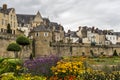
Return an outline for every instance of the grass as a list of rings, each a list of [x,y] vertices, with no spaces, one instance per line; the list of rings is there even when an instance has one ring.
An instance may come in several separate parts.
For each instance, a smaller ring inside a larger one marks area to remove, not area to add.
[[[88,61],[86,62],[92,65],[105,65],[103,64],[111,65],[115,65],[120,64],[120,57],[101,57],[97,58],[87,58],[84,60]],[[72,56],[74,57],[69,58],[71,57],[64,57],[63,60],[66,61],[71,61],[69,60],[74,61],[79,61],[83,59],[83,57],[77,56],[76,57]]]
[[[93,64],[100,65],[104,64],[111,65],[116,65],[120,63],[120,57],[114,57],[110,58],[91,58],[87,60],[92,60],[93,62]]]

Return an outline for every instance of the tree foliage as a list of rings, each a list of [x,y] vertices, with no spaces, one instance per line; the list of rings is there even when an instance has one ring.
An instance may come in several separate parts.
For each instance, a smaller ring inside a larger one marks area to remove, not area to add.
[[[18,51],[22,50],[21,49],[21,47],[16,43],[12,43],[8,45],[7,50],[8,51],[14,51],[15,58],[18,58]]]
[[[24,36],[19,36],[16,40],[16,42],[20,45],[25,46],[30,44],[30,40]]]
[[[97,44],[95,42],[91,42],[91,46],[95,46]]]
[[[8,24],[7,27],[7,33],[12,33],[11,26],[10,28],[10,24]]]
[[[93,50],[90,50],[90,53],[93,58],[95,56]]]
[[[7,50],[10,51],[16,51],[17,52],[21,50],[21,48],[18,44],[14,43],[12,43],[8,45]]]
[[[113,56],[118,56],[118,55],[116,50],[114,50]]]

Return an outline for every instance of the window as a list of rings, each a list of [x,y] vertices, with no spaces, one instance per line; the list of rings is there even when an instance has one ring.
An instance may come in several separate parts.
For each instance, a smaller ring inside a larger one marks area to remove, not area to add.
[[[45,34],[44,32],[44,36],[48,36],[48,35],[47,31]]]
[[[5,19],[4,24],[7,25],[7,20],[6,21]]]
[[[12,19],[12,14],[11,16],[11,21]]]
[[[4,19],[2,19],[2,25],[4,25]]]
[[[14,35],[15,33],[15,29],[13,33]]]
[[[14,17],[14,22],[15,20],[15,15]]]
[[[11,22],[11,28],[12,26],[12,20]]]
[[[111,36],[110,39],[111,41]]]
[[[5,34],[7,31],[5,28],[4,30]]]
[[[34,34],[36,35],[34,36],[37,36],[38,38],[39,34],[38,32]]]
[[[15,26],[15,21],[14,23],[14,28]]]
[[[1,32],[3,32],[3,28],[1,28]]]

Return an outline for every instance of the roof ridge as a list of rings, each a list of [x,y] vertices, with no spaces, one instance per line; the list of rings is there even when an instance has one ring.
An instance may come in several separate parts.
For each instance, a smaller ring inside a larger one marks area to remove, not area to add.
[[[36,15],[30,14],[17,14],[15,15],[27,16],[34,16]]]

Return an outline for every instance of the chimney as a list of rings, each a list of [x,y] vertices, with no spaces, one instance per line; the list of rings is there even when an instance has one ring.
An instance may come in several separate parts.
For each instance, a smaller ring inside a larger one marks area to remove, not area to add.
[[[79,26],[79,30],[81,30],[81,26]]]
[[[6,10],[7,8],[7,4],[3,4],[3,9]]]
[[[63,30],[63,25],[62,27],[60,23],[59,25],[59,30],[63,31],[61,30]]]

